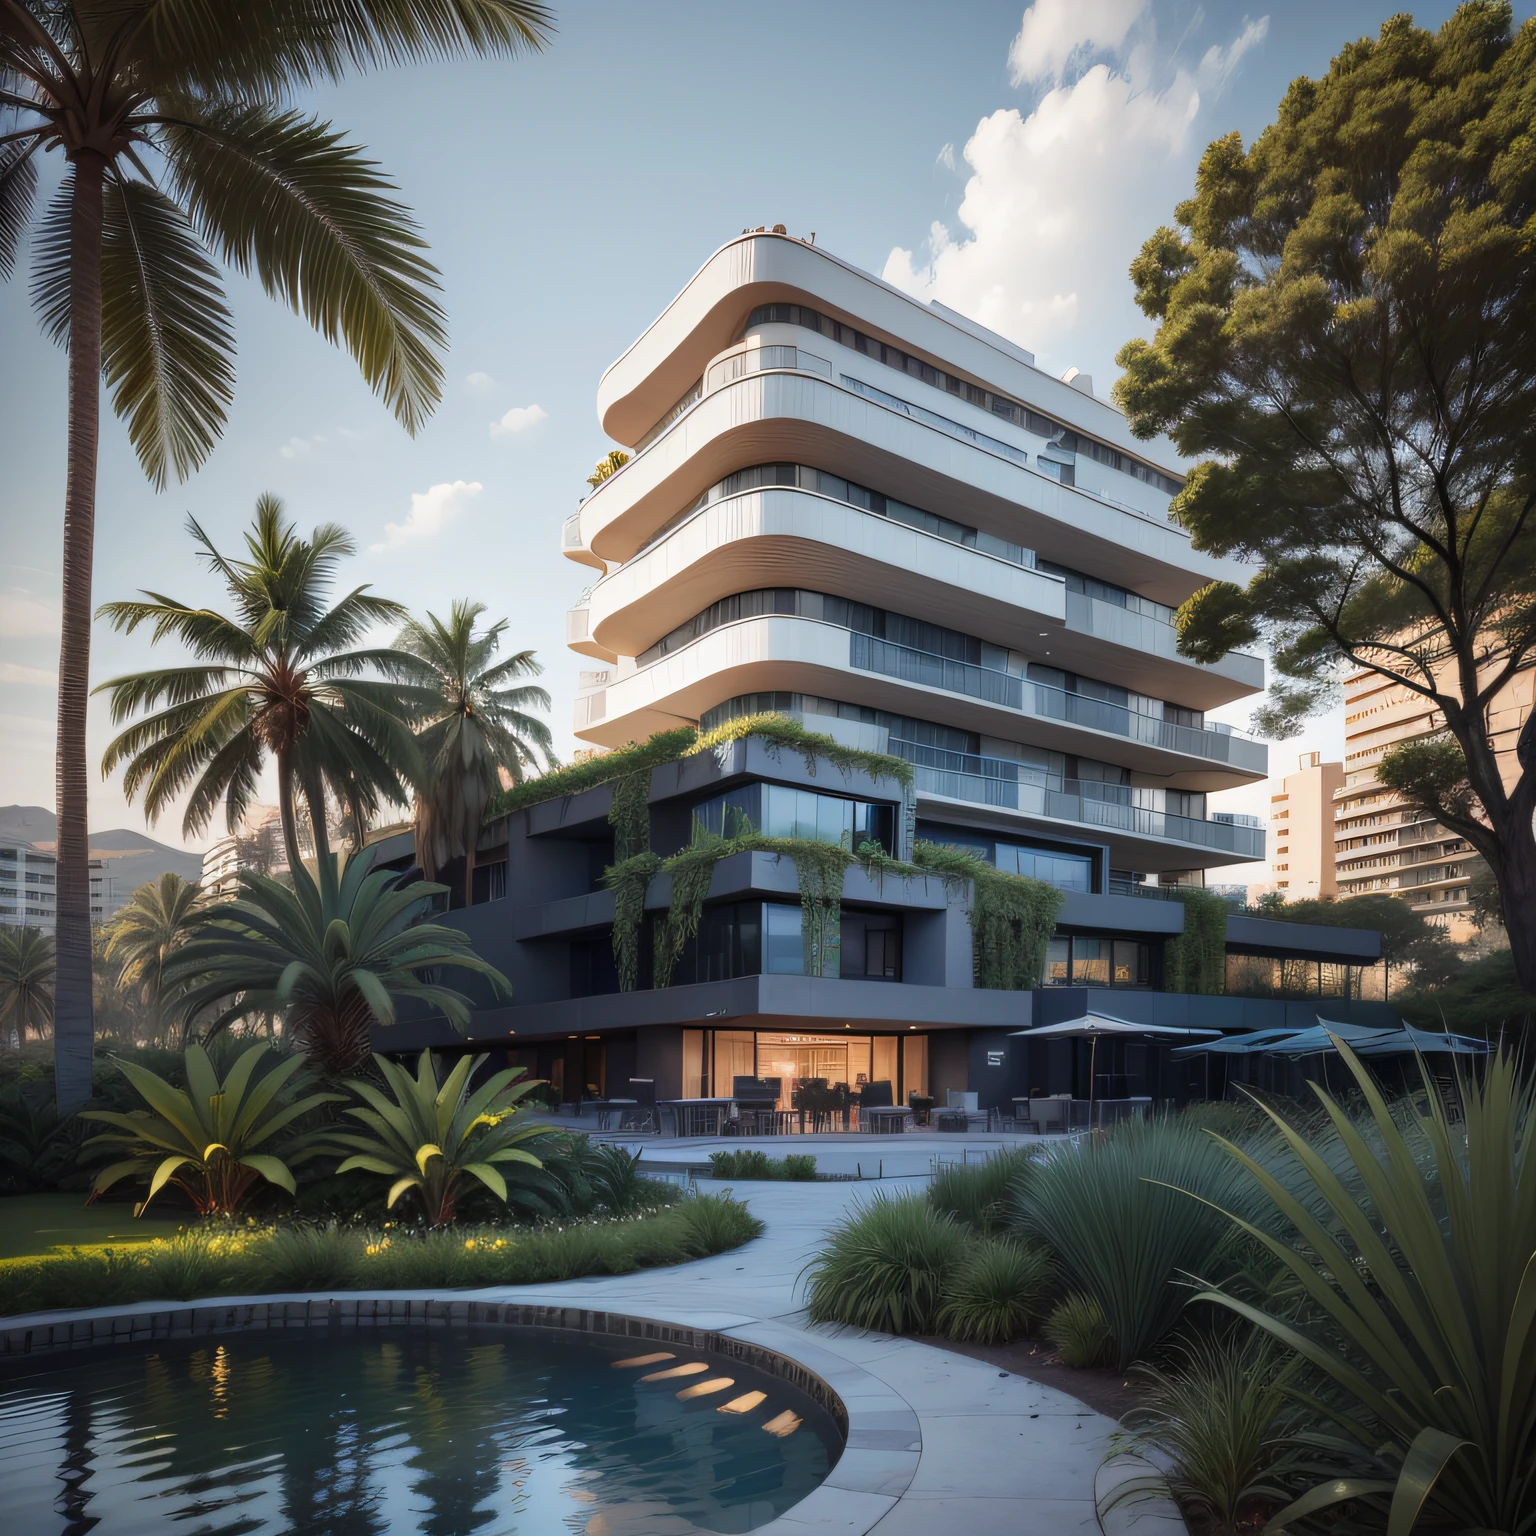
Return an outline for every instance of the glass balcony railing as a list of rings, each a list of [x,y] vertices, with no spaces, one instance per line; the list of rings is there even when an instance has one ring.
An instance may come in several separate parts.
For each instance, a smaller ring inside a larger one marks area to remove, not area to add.
[[[1032,681],[992,669],[958,661],[854,632],[850,634],[850,664],[853,668],[980,699],[1037,719],[1058,721],[1216,762],[1232,762],[1235,757],[1251,755],[1244,749],[1263,750],[1222,724],[1201,729],[1179,725],[1119,704]],[[1234,754],[1234,741],[1241,750]]]
[[[1043,770],[1009,760],[953,752],[892,738],[889,749],[913,764],[917,791],[1037,815],[1113,832],[1177,841],[1253,859],[1264,858],[1265,838],[1263,828],[1222,820],[1193,818],[1133,805],[1131,788],[1092,781],[1055,778]]]

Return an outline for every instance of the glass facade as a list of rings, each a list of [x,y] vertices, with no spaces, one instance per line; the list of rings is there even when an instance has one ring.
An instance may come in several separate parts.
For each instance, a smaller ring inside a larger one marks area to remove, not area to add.
[[[1151,986],[1151,944],[1143,941],[1100,935],[1054,936],[1047,946],[1046,986],[1076,985],[1081,986],[1147,988]]]
[[[1095,884],[1095,855],[1088,852],[1079,853],[942,827],[919,823],[917,830],[919,837],[977,854],[1003,872],[1037,879],[1065,891],[1093,892]]]
[[[761,1079],[778,1086],[778,1108],[805,1107],[812,1110],[819,1104],[846,1103],[872,1084],[888,1088],[890,1104],[904,1103],[910,1094],[926,1095],[929,1087],[928,1036],[910,1033],[898,1036],[848,1032],[800,1032],[685,1029],[683,1033],[683,1093],[685,1097],[733,1097],[739,1077]],[[857,1121],[857,1107],[850,1106],[852,1120]]]
[[[866,841],[876,842],[889,854],[895,849],[895,807],[889,803],[860,801],[782,785],[755,782],[732,789],[697,806],[692,813],[695,837],[702,835],[728,838],[754,834],[778,838],[796,838],[840,844],[853,851]]]
[[[1066,452],[1079,453],[1155,487],[1171,497],[1183,489],[1181,481],[1001,394],[977,385],[803,305],[776,302],[754,308],[743,331],[762,324],[788,324],[812,330],[900,372],[950,394],[1038,436],[1046,437]]]

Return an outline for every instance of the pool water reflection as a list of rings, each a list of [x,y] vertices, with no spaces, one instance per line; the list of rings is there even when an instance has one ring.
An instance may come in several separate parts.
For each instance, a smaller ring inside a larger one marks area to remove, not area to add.
[[[0,1364],[0,1526],[21,1536],[124,1536],[178,1529],[210,1536],[301,1533],[305,1536],[547,1536],[685,1536],[693,1531],[746,1532],[776,1517],[823,1481],[841,1444],[832,1417],[801,1392],[754,1368],[684,1348],[564,1332],[502,1328],[258,1331],[24,1358]]]

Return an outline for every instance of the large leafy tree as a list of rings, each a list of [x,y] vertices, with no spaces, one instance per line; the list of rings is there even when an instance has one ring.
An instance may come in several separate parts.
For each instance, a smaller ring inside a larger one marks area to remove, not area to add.
[[[165,967],[172,954],[195,932],[204,912],[203,892],[197,882],[189,882],[173,872],[164,872],[157,881],[143,883],[113,919],[106,943],[105,959],[116,963],[119,989],[136,992],[148,1015],[151,1034],[156,1040],[161,1036],[166,1004],[174,1001],[163,980]]]
[[[355,69],[469,54],[507,55],[544,45],[552,13],[536,0],[0,0],[0,278],[8,277],[33,212],[42,152],[60,149],[68,170],[36,226],[34,291],[45,330],[70,348],[57,764],[59,973],[56,1081],[61,1102],[73,1106],[89,1094],[92,1032],[85,732],[100,394],[104,378],[146,472],[157,486],[196,468],[222,431],[233,385],[233,335],[216,262],[257,275],[266,291],[305,316],[326,339],[343,344],[407,430],[414,431],[440,396],[444,317],[434,297],[437,278],[413,221],[376,165],[327,121],[286,104],[290,93]]]
[[[208,1025],[211,1034],[244,1015],[283,1012],[286,1033],[333,1079],[365,1064],[371,1051],[370,1026],[395,1022],[397,999],[411,997],[441,1012],[456,1028],[465,1029],[470,1019],[470,1000],[439,977],[444,968],[481,975],[498,996],[511,992],[504,976],[476,954],[463,931],[426,920],[435,898],[446,894],[442,886],[417,881],[401,887],[397,875],[372,869],[376,850],[370,848],[348,861],[342,872],[334,855],[321,860],[316,880],[300,865],[292,871],[293,887],[250,872],[241,873],[241,899],[211,912],[199,933],[172,956],[165,968],[165,984],[182,988],[180,1003],[189,1017],[222,1002],[225,1006]]]
[[[1159,324],[1153,340],[1128,343],[1116,395],[1140,436],[1169,431],[1181,452],[1200,459],[1172,510],[1200,549],[1247,560],[1257,569],[1246,587],[1217,582],[1194,596],[1178,615],[1183,653],[1205,661],[1261,637],[1270,643],[1279,682],[1262,722],[1280,733],[1330,696],[1343,669],[1368,669],[1420,699],[1443,732],[1385,757],[1383,781],[1473,846],[1496,874],[1517,966],[1527,988],[1536,990],[1536,711],[1523,723],[1512,762],[1501,763],[1489,733],[1490,709],[1536,660],[1536,22],[1513,32],[1509,5],[1478,0],[1430,34],[1400,15],[1342,52],[1322,80],[1297,79],[1272,124],[1246,152],[1236,134],[1209,146],[1192,196],[1147,243],[1131,269],[1140,307]]]
[[[542,671],[531,649],[497,660],[505,619],[475,633],[485,605],[455,600],[446,623],[429,612],[424,622],[411,621],[400,634],[395,647],[411,659],[396,666],[406,686],[400,696],[417,720],[420,757],[415,805],[417,855],[430,879],[452,860],[463,858],[463,901],[471,901],[475,849],[488,805],[500,786],[499,769],[520,783],[528,767],[553,763],[549,726],[527,711],[551,707],[546,689],[518,681]]]
[[[355,546],[340,526],[325,523],[304,539],[283,518],[281,501],[265,495],[259,499],[244,561],[224,557],[194,520],[188,523],[209,567],[224,580],[232,611],[227,615],[149,591],[139,600],[103,604],[101,614],[127,633],[149,623],[156,640],[173,635],[193,651],[193,664],[126,676],[105,683],[114,724],[151,710],[109,744],[102,764],[106,774],[125,763],[124,788],[130,799],[141,793],[151,822],[188,789],[182,829],[190,837],[203,831],[221,804],[232,833],[255,797],[260,773],[270,757],[276,763],[283,837],[291,870],[301,863],[296,797],[306,800],[312,844],[322,864],[328,853],[327,790],[344,804],[405,800],[404,780],[416,762],[415,744],[394,687],[365,673],[411,660],[402,653],[359,645],[371,627],[403,618],[403,607],[358,586],[332,604],[330,594],[338,564]]]

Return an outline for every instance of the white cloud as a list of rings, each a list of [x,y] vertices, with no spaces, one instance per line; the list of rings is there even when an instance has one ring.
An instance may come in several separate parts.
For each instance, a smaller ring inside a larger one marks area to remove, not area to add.
[[[953,172],[956,168],[956,161],[953,143],[946,142],[941,149],[936,157],[935,163]]]
[[[51,688],[57,685],[57,669],[32,667],[10,662],[0,662],[0,684],[6,683],[24,686],[46,687]]]
[[[51,600],[41,598],[28,589],[16,586],[0,590],[0,636],[7,638],[41,638],[57,636],[60,626],[60,608]]]
[[[1052,84],[1027,115],[1010,107],[982,119],[962,152],[969,174],[954,228],[935,220],[922,255],[898,246],[890,252],[882,276],[918,298],[938,300],[1037,352],[1042,365],[1057,372],[1074,363],[1106,383],[1114,374],[1111,360],[1123,341],[1148,329],[1134,303],[1126,269],[1144,240],[1192,190],[1197,155],[1220,125],[1206,129],[1201,115],[1222,90],[1242,56],[1265,37],[1269,20],[1249,21],[1227,46],[1211,47],[1192,70],[1159,52],[1147,0],[1039,0],[1026,14],[1009,61],[1020,80],[1060,81],[1071,65],[1096,53],[1114,57],[1093,64],[1069,84]]]
[[[517,434],[547,419],[547,412],[535,403],[524,407],[515,407],[510,409],[497,421],[491,423],[489,428],[490,436],[495,437]]]
[[[436,534],[459,517],[467,504],[480,494],[483,488],[482,483],[458,480],[433,485],[425,493],[412,493],[410,509],[403,523],[387,523],[383,541],[372,546],[374,552],[392,549]]]
[[[1009,65],[1013,84],[1045,80],[1058,84],[1073,61],[1096,52],[1119,50],[1148,7],[1148,0],[1038,0],[1024,12],[1021,27],[1010,48]]]
[[[327,440],[324,434],[315,434],[309,437],[299,436],[292,436],[279,450],[281,457],[291,460],[311,457],[317,446],[324,444]]]
[[[465,382],[470,389],[477,393],[485,393],[495,386],[495,379],[487,373],[480,371],[475,371],[467,375]]]

